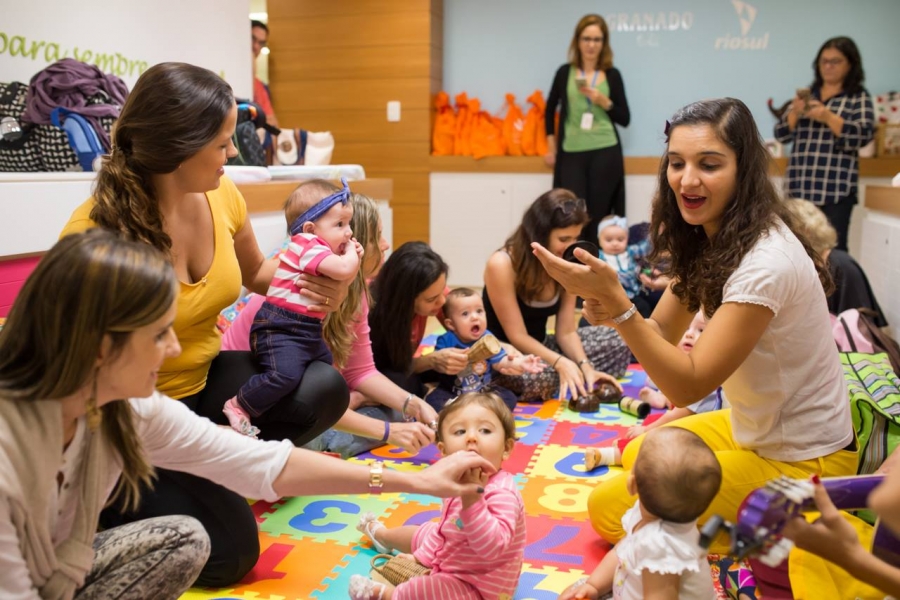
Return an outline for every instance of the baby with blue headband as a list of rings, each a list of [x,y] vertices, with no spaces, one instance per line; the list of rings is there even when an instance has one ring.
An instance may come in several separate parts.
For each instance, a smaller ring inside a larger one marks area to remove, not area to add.
[[[628,296],[635,304],[642,316],[649,317],[652,310],[651,303],[641,279],[641,261],[650,251],[649,239],[645,239],[635,244],[628,245],[629,234],[626,218],[610,215],[600,221],[597,232],[600,250],[597,256],[616,270],[620,281]]]
[[[347,180],[342,179],[342,189],[325,180],[312,180],[299,185],[285,202],[285,213],[291,238],[287,249],[282,255],[263,304],[256,315],[250,333],[250,346],[261,371],[246,382],[235,397],[227,401],[223,409],[233,429],[255,438],[259,431],[251,422],[251,418],[258,418],[297,388],[308,365],[314,361],[333,362],[333,356],[323,338],[323,323],[326,313],[310,310],[316,303],[302,294],[301,274],[322,275],[338,281],[350,280],[358,274],[363,248],[352,236],[350,224],[353,212]]]

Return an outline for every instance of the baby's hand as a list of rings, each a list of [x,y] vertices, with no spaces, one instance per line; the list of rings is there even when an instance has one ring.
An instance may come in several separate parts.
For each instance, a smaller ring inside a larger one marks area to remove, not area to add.
[[[599,591],[592,585],[583,580],[579,580],[570,586],[559,596],[558,600],[580,600],[584,599],[597,600],[599,597]]]
[[[625,434],[625,438],[630,440],[641,435],[647,431],[647,428],[641,425],[636,425],[629,428]]]

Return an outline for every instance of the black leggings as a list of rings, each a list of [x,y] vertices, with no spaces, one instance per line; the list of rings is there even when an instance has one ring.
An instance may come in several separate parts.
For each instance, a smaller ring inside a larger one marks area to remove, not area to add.
[[[610,214],[625,216],[625,184],[624,161],[620,144],[608,148],[579,152],[558,152],[555,165],[553,187],[567,189],[585,200],[590,219],[582,230],[582,238],[597,243],[597,225],[602,218]]]
[[[246,499],[224,487],[194,475],[157,468],[157,479],[153,490],[143,489],[140,508],[122,514],[119,502],[105,509],[101,515],[101,527],[108,528],[152,517],[172,515],[186,515],[194,517],[202,523],[209,536],[211,544],[210,556],[195,584],[206,587],[224,587],[240,581],[255,565],[260,552],[256,520]],[[345,380],[332,366],[321,362],[310,363],[297,390],[253,423],[261,428],[260,438],[268,440],[290,439],[299,447],[313,439],[332,426],[349,407],[349,393]],[[182,399],[189,408],[219,424],[228,424],[222,410],[225,402],[236,394],[241,385],[258,371],[249,352],[220,352],[211,365],[206,386],[199,394]]]

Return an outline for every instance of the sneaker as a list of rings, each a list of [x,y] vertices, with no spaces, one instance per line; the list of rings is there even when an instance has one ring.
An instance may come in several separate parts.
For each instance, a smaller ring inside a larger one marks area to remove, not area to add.
[[[258,438],[259,428],[252,425],[248,413],[237,403],[236,396],[226,402],[223,408],[223,412],[226,416],[231,426],[235,431],[252,438]]]
[[[361,516],[356,528],[368,538],[379,553],[387,554],[391,554],[392,550],[377,540],[375,535],[378,530],[384,528],[384,525],[380,523],[372,512],[366,512]]]
[[[384,592],[386,588],[385,584],[377,582],[361,575],[352,575],[350,579],[349,594],[351,600],[382,600]]]

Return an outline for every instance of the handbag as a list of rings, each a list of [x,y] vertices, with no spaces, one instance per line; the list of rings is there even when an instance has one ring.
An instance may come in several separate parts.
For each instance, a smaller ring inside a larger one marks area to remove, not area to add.
[[[875,472],[881,464],[900,444],[900,380],[891,367],[890,359],[887,354],[840,353],[841,361],[844,371],[845,380],[848,386],[853,424],[859,444],[859,455],[858,474],[870,474]]]
[[[0,83],[0,120],[13,119],[18,126],[18,134],[4,135],[0,140],[0,172],[32,172],[41,170],[41,165],[37,139],[33,134],[33,127],[21,121],[22,115],[25,111],[28,85],[17,81],[6,83]]]
[[[398,556],[387,554],[378,554],[371,559],[372,575],[378,575],[387,582],[395,586],[405,582],[414,577],[425,576],[431,574],[431,569],[415,561]]]

